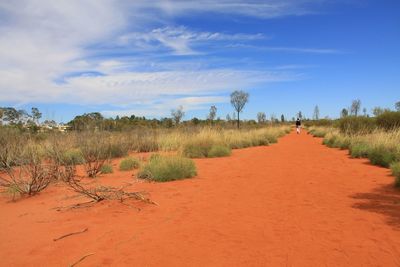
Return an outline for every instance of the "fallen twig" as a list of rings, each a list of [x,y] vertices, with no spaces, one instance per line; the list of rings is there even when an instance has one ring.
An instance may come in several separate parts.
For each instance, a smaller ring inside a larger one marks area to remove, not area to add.
[[[88,228],[85,228],[84,230],[76,232],[69,233],[57,238],[53,239],[53,241],[57,241],[64,238],[69,236],[83,233],[88,231]]]
[[[86,258],[90,256],[95,254],[96,253],[92,253],[85,255],[79,259],[79,260],[74,263],[70,265],[69,266],[69,267],[73,267],[75,266]]]

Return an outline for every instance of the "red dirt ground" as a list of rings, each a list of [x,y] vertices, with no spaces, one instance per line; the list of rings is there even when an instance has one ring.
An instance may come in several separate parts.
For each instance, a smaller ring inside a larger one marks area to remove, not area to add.
[[[280,139],[277,145],[235,150],[232,157],[196,160],[199,175],[194,179],[165,183],[134,182],[131,172],[117,172],[98,178],[104,184],[121,185],[125,182],[133,183],[129,190],[146,190],[159,206],[130,202],[131,207],[115,202],[103,202],[89,208],[64,211],[57,211],[51,208],[85,201],[60,186],[54,186],[33,198],[10,202],[4,196],[0,200],[0,266],[67,266],[79,260],[82,256],[93,253],[82,261],[78,266],[400,266],[400,192],[392,187],[393,178],[387,169],[371,166],[367,160],[350,159],[345,151],[327,148],[320,144],[321,140],[305,134],[297,135],[292,133]],[[81,231],[86,228],[90,230],[78,235],[73,235],[55,242],[53,239],[71,232]]]

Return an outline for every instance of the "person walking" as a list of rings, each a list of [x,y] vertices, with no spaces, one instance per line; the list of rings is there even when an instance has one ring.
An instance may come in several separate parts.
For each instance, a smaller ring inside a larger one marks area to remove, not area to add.
[[[299,118],[297,118],[296,123],[296,130],[297,134],[300,134],[301,124],[301,122]]]

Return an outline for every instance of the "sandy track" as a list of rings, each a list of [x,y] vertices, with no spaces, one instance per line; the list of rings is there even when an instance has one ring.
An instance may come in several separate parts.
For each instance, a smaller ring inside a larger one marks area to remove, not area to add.
[[[196,160],[199,174],[195,179],[159,184],[142,183],[134,184],[133,189],[148,191],[159,206],[131,203],[139,210],[114,202],[105,202],[88,209],[59,212],[50,208],[81,201],[77,198],[65,198],[74,195],[60,187],[53,187],[38,196],[13,203],[7,203],[5,198],[0,199],[0,266],[67,266],[87,254],[95,253],[81,262],[79,266],[298,266],[400,266],[400,192],[392,188],[392,179],[388,170],[369,165],[367,160],[349,159],[346,152],[321,146],[321,140],[304,134],[298,135],[293,133],[281,139],[277,145],[235,150],[232,157],[225,158]],[[99,178],[102,182],[115,185],[128,181],[132,182],[131,173],[116,173]],[[67,233],[79,231],[86,228],[87,232],[54,242],[53,239]]]

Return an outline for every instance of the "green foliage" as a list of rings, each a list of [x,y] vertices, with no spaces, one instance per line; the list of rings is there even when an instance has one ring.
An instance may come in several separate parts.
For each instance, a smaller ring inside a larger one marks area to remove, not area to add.
[[[316,137],[322,138],[325,137],[325,136],[329,130],[329,128],[325,128],[311,127],[308,131],[308,133]]]
[[[395,185],[396,187],[400,187],[400,162],[395,162],[390,165],[390,166],[392,173],[392,174],[395,178]]]
[[[122,142],[111,142],[109,148],[109,154],[111,158],[115,158],[127,156],[129,151],[129,147],[126,143]]]
[[[67,165],[74,165],[83,164],[85,161],[81,152],[79,149],[72,149],[65,151],[62,159],[63,163]]]
[[[376,124],[380,127],[386,130],[390,130],[398,128],[400,128],[400,112],[387,111],[377,116],[376,120]]]
[[[347,134],[369,133],[376,129],[376,123],[374,118],[362,117],[351,116],[349,117],[341,118],[339,121],[339,127],[341,132]]]
[[[351,157],[356,158],[366,158],[368,157],[368,153],[370,149],[370,147],[368,144],[364,143],[353,143],[349,148]]]
[[[221,145],[213,145],[209,151],[208,153],[208,157],[212,158],[213,157],[223,157],[230,156],[231,154],[231,150],[229,147]]]
[[[378,146],[370,149],[368,153],[368,157],[372,164],[384,167],[389,167],[391,163],[392,163],[400,159],[396,152],[396,151],[391,150],[382,146]]]
[[[120,162],[119,169],[122,171],[128,171],[139,168],[140,166],[140,162],[137,158],[129,157],[124,159]]]
[[[183,145],[182,151],[182,155],[186,157],[193,158],[203,158],[208,157],[208,154],[210,150],[213,145],[211,141],[203,140],[197,140],[193,141],[190,141]]]
[[[197,174],[196,167],[193,160],[187,158],[176,156],[162,156],[158,155],[150,158],[149,162],[139,171],[138,176],[139,178],[153,180],[159,182],[163,182],[183,179],[187,178],[191,178]]]
[[[113,168],[111,164],[105,164],[101,166],[100,171],[103,174],[108,174],[113,173]]]

